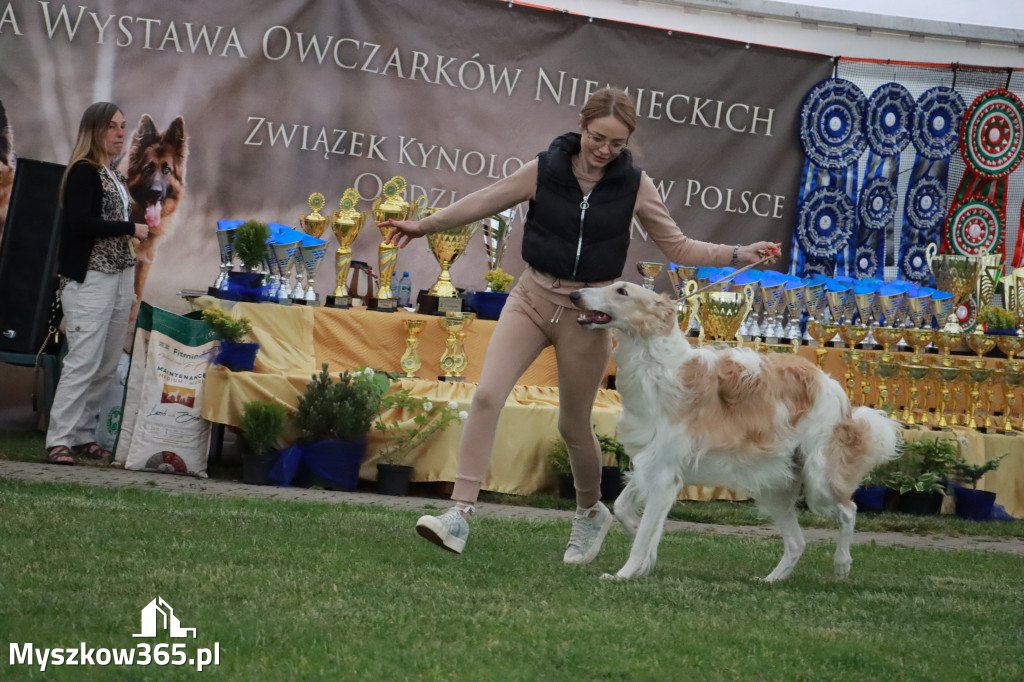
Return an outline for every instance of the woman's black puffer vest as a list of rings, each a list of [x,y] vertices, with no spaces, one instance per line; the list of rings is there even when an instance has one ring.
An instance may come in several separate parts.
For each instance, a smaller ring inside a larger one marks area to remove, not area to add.
[[[630,227],[642,170],[633,167],[630,151],[626,149],[606,166],[605,173],[586,200],[572,171],[571,156],[580,152],[580,134],[568,133],[555,139],[547,151],[538,154],[538,181],[535,199],[531,201],[525,223],[522,252],[524,261],[537,270],[564,279],[585,282],[597,282],[617,279],[623,271],[630,239]]]

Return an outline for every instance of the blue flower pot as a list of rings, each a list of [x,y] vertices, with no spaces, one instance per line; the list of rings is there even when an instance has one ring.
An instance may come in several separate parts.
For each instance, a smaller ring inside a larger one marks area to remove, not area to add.
[[[217,365],[222,365],[233,371],[253,371],[256,358],[260,344],[255,342],[234,342],[222,340],[219,346],[219,351],[213,362]]]
[[[960,518],[976,521],[992,521],[996,496],[994,492],[973,489],[953,484],[953,492],[955,504],[955,513]]]
[[[509,294],[506,292],[471,292],[468,301],[470,307],[477,315],[479,319],[493,320],[497,320],[500,315],[501,311],[507,300]]]
[[[885,510],[885,500],[887,487],[883,486],[862,487],[855,490],[852,498],[859,512],[881,512]]]
[[[340,441],[326,440],[308,444],[295,444],[282,452],[271,474],[272,480],[285,486],[291,485],[293,481],[306,487],[320,487],[332,490],[354,491],[358,485],[358,476],[367,445],[366,437],[353,441]]]

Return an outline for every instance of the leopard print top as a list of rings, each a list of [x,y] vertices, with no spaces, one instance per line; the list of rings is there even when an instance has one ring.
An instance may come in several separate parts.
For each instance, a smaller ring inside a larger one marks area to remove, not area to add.
[[[88,269],[110,274],[120,272],[136,264],[136,259],[129,247],[129,238],[121,235],[97,238],[90,255]],[[110,221],[128,221],[128,213],[125,208],[122,192],[114,181],[114,176],[126,189],[126,178],[113,166],[98,170],[103,192],[101,218]]]

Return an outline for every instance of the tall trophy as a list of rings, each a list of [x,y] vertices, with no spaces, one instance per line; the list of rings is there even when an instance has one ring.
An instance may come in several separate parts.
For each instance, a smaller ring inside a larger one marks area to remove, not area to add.
[[[637,269],[643,280],[643,287],[654,292],[654,282],[656,278],[660,273],[664,267],[664,263],[650,262],[637,262]]]
[[[228,274],[233,268],[234,251],[233,244],[236,227],[230,228],[218,229],[216,234],[218,243],[220,259],[220,272],[214,284],[209,289],[208,293],[212,296],[218,297],[221,291],[226,291],[228,287]]]
[[[933,243],[928,246],[926,253],[936,286],[940,290],[952,294],[955,302],[955,310],[959,308],[976,289],[981,271],[982,262],[978,257],[945,254],[937,256],[937,246]],[[941,325],[945,320],[938,320]]]
[[[786,283],[782,292],[784,305],[788,312],[788,324],[783,333],[783,338],[799,341],[802,337],[800,329],[805,301],[806,283],[792,281]]]
[[[327,218],[318,212],[325,206],[325,198],[323,194],[316,192],[309,196],[307,201],[312,213],[304,215],[300,214],[300,224],[303,230],[308,234],[319,239],[323,233],[325,229]]]
[[[347,282],[352,260],[352,244],[365,223],[368,214],[355,210],[360,196],[353,187],[345,190],[339,203],[339,209],[332,213],[331,225],[339,245],[335,256],[336,278],[336,287],[333,293],[326,298],[326,306],[338,308],[350,308],[352,299],[348,290]]]
[[[297,260],[300,241],[284,244],[275,242],[270,245],[275,255],[275,260],[280,277],[280,287],[277,291],[277,299],[278,303],[288,304],[292,302],[293,296],[297,294],[298,285],[293,286],[291,281],[293,271],[293,267]]]
[[[765,337],[765,341],[770,344],[778,343],[784,332],[781,322],[781,314],[784,307],[783,291],[786,285],[784,280],[777,281],[769,279],[767,284],[763,278],[760,286],[761,296],[761,303],[765,312],[765,325],[761,332]]]
[[[421,319],[405,319],[404,323],[407,332],[406,343],[406,349],[400,360],[400,366],[406,377],[414,377],[416,371],[420,368],[422,363],[418,351],[419,345],[418,336],[423,331],[425,324],[425,320]]]
[[[462,373],[468,365],[468,357],[465,351],[464,343],[466,332],[475,319],[475,313],[461,312],[450,312],[438,319],[438,324],[446,335],[445,350],[440,359],[440,365],[445,375],[437,378],[442,381],[457,382],[464,382],[465,378]]]
[[[449,270],[454,262],[465,250],[470,240],[480,226],[482,221],[475,222],[427,235],[428,246],[442,269],[437,281],[427,291],[427,299],[419,312],[427,314],[446,314],[450,312],[462,312],[462,300],[457,289],[452,283]],[[427,209],[427,211],[435,211],[438,209]]]
[[[304,269],[305,275],[305,288],[300,288],[298,292],[293,292],[293,302],[306,305],[319,305],[319,296],[314,289],[314,279],[317,270],[326,253],[326,244],[323,240],[314,238],[303,238],[298,247],[298,252],[300,267]]]
[[[485,247],[488,261],[488,270],[493,271],[501,268],[501,263],[511,231],[510,221],[502,214],[497,214],[482,221],[483,225]],[[487,291],[491,290],[490,284],[488,284]]]
[[[381,312],[394,312],[398,306],[390,287],[391,279],[396,266],[399,247],[386,241],[391,228],[386,225],[379,228],[383,239],[378,248],[380,285],[376,297],[370,297],[367,308]],[[406,180],[398,175],[385,182],[380,196],[374,199],[372,211],[376,225],[390,220],[401,221],[410,219],[418,204],[405,201],[401,196],[406,188]]]

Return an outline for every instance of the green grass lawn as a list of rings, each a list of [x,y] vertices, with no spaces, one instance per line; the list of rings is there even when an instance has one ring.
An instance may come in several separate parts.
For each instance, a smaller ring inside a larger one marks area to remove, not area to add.
[[[279,680],[1019,680],[1024,677],[1022,558],[988,552],[947,552],[868,546],[853,548],[852,578],[839,584],[831,579],[831,545],[812,543],[789,581],[772,586],[751,580],[772,570],[781,550],[779,541],[669,532],[661,543],[658,564],[648,578],[630,582],[600,580],[599,575],[619,569],[628,552],[628,538],[616,526],[594,565],[576,567],[560,564],[569,523],[476,518],[465,555],[445,553],[414,535],[414,513],[337,504],[172,496],[156,491],[0,482],[0,640],[43,647],[128,647],[171,639],[139,640],[140,610],[158,595],[171,605],[183,626],[198,629],[188,648],[220,646],[220,664],[200,673],[180,667],[52,667],[40,675],[37,668],[0,662],[0,679],[113,680],[180,679]]]

